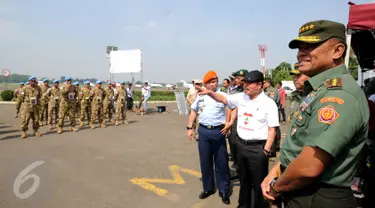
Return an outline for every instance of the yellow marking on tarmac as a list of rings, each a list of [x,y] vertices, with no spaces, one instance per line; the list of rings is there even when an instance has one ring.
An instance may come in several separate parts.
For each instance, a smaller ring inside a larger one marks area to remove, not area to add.
[[[183,172],[192,175],[196,177],[201,177],[201,173],[196,171],[184,168],[182,168],[176,165],[172,165],[168,167],[171,173],[172,177],[172,179],[168,179],[146,178],[134,178],[130,179],[130,182],[141,187],[146,190],[151,191],[158,195],[158,196],[162,196],[172,200],[173,201],[175,201],[179,199],[175,196],[177,195],[169,194],[168,190],[156,187],[153,183],[172,184],[179,184],[177,185],[185,184],[185,180],[181,177],[180,172]]]

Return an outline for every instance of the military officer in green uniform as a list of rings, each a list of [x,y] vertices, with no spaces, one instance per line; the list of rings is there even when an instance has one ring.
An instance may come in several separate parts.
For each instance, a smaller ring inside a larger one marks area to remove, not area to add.
[[[366,98],[363,92],[346,68],[344,61],[346,53],[345,28],[343,24],[326,20],[319,20],[306,23],[299,30],[299,37],[288,43],[291,49],[298,49],[297,57],[299,64],[299,71],[311,78],[305,82],[303,94],[304,98],[296,115],[293,118],[289,133],[284,140],[280,155],[280,160],[265,179],[262,184],[263,196],[269,200],[283,199],[285,207],[354,208],[356,204],[351,188],[352,182],[358,159],[368,133],[369,110]],[[277,175],[279,169],[282,175]]]
[[[237,163],[237,148],[236,143],[237,145],[237,119],[235,119],[232,126],[231,127],[231,132],[228,139],[231,153],[231,160],[233,160],[233,166],[232,166],[236,171],[236,172],[232,171],[231,172],[231,179],[233,180],[239,178],[237,173],[237,168],[238,170]],[[244,79],[245,75],[249,72],[245,69],[241,69],[239,70],[233,74],[235,76],[236,84],[236,88],[235,88],[228,93],[232,95],[243,92],[244,90]],[[231,109],[227,108],[226,111],[226,117],[228,123],[231,119]]]
[[[264,81],[263,90],[264,88],[264,93],[269,97],[274,100],[276,104],[279,104],[280,100],[280,96],[278,92],[279,91],[275,89],[271,84],[271,79],[267,78]]]
[[[290,116],[289,117],[290,121],[293,114],[298,112],[299,107],[302,102],[303,98],[302,94],[303,92],[304,82],[309,79],[309,77],[305,75],[300,73],[300,71],[298,71],[298,64],[297,62],[294,66],[294,70],[291,70],[289,74],[293,76],[293,80],[296,90],[291,93],[289,97],[290,102],[289,109]]]

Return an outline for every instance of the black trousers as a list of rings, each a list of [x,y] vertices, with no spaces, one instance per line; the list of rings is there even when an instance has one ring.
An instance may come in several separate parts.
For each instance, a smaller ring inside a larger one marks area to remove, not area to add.
[[[282,118],[281,122],[282,121],[286,121],[285,108],[280,107],[279,110],[279,114],[280,112],[279,117],[280,118]],[[280,115],[281,113],[281,117]]]
[[[356,201],[354,197],[353,193],[350,187],[337,187],[331,186],[324,184],[319,184],[314,187],[310,187],[296,191],[294,193],[286,194],[284,201],[284,206],[287,208],[356,208]]]
[[[134,106],[133,102],[134,104],[133,98],[131,98],[127,97],[127,110],[132,110],[133,108],[133,104]]]
[[[276,156],[276,152],[280,150],[280,144],[281,136],[281,132],[280,127],[276,127],[276,136],[274,141],[271,147],[270,153],[271,151],[271,156],[274,157]]]
[[[236,167],[237,167],[237,143],[238,141],[237,136],[238,138],[237,129],[237,119],[236,119],[233,124],[231,128],[231,134],[230,134],[228,139],[231,153],[232,154],[233,162],[233,166]]]
[[[269,204],[263,197],[261,188],[261,184],[264,179],[268,173],[268,158],[263,151],[266,141],[249,141],[247,144],[245,141],[238,137],[237,150],[238,152],[237,157],[238,171],[240,179],[240,190],[238,204],[239,202],[239,208],[251,208],[253,203],[255,208],[268,208]],[[254,193],[254,202],[250,201],[252,200],[251,194],[252,188]]]

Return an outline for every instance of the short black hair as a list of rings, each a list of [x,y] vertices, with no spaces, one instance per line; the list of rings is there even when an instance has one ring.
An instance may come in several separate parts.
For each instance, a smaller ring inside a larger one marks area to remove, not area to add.
[[[269,78],[265,78],[264,81],[264,83],[267,82],[271,84],[272,84],[272,80]]]
[[[226,81],[229,85],[230,81],[228,78],[227,78],[225,78],[224,81]]]
[[[277,84],[280,84],[278,85],[282,86],[282,82],[280,81],[278,81]]]

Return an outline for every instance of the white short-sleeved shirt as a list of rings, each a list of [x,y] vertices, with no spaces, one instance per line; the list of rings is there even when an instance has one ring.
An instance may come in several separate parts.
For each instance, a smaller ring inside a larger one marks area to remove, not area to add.
[[[145,87],[142,87],[142,90],[141,91],[143,96],[146,97],[150,97],[151,95],[151,87],[149,86]]]
[[[199,113],[199,123],[206,126],[210,125],[214,126],[218,126],[225,123],[226,115],[225,116],[226,110],[226,105],[222,103],[216,101],[208,95],[205,95],[201,96],[197,96],[190,108],[198,113]],[[224,92],[217,91],[217,93],[227,96]]]
[[[228,106],[235,106],[238,108],[237,123],[237,129],[238,135],[241,139],[246,140],[266,140],[268,137],[268,127],[279,127],[278,109],[276,103],[262,92],[262,93],[252,100],[250,100],[249,96],[243,93],[236,94],[227,96]]]

